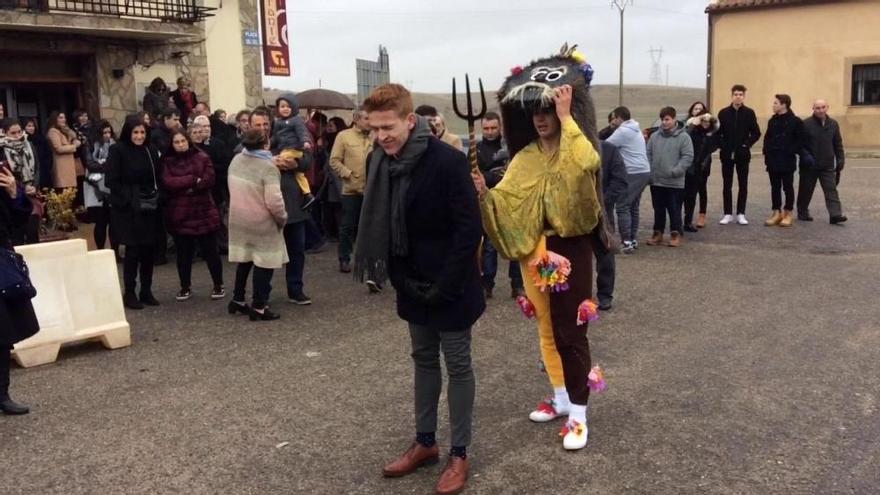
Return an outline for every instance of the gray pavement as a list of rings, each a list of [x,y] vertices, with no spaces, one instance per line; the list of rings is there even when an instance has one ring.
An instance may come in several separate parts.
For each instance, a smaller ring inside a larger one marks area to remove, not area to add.
[[[688,235],[682,249],[642,247],[636,255],[619,257],[615,308],[590,329],[593,358],[606,369],[609,389],[591,400],[589,447],[575,454],[562,451],[558,424],[530,424],[526,414],[550,390],[539,369],[536,330],[504,295],[505,279],[473,333],[478,396],[469,493],[873,493],[880,491],[880,309],[880,160],[850,160],[841,188],[848,224],[829,226],[819,190],[813,200],[814,221],[785,230],[761,225],[769,207],[769,185],[759,161],[753,161],[748,226],[719,226],[720,176],[716,167],[710,182],[711,223],[702,233]],[[5,493],[50,494],[136,493],[239,494],[324,493],[432,493],[440,465],[394,481],[381,478],[381,465],[404,449],[412,438],[411,373],[406,327],[393,313],[393,292],[374,296],[336,271],[333,252],[308,257],[306,283],[315,305],[297,308],[284,302],[283,277],[276,273],[272,306],[284,315],[279,322],[255,323],[225,314],[225,303],[208,301],[209,277],[203,263],[195,267],[196,296],[186,304],[173,302],[177,277],[173,265],[160,266],[155,290],[163,306],[129,314],[134,343],[128,350],[108,351],[93,343],[63,349],[57,364],[13,372],[13,395],[33,407],[29,417],[0,417],[0,479]],[[648,236],[651,214],[647,192],[643,199],[643,238]],[[448,449],[448,427],[443,419],[438,434],[442,446]],[[226,267],[227,287],[234,273]]]

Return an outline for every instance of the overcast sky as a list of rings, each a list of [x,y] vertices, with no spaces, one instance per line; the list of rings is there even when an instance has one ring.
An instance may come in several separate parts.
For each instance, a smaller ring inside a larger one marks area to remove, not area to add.
[[[420,92],[450,92],[451,78],[468,72],[473,77],[481,76],[487,89],[497,89],[514,65],[526,65],[530,60],[555,53],[563,42],[578,43],[595,69],[594,84],[615,84],[618,78],[619,14],[609,0],[479,0],[287,0],[293,74],[290,78],[264,77],[266,87],[302,90],[319,86],[349,93],[356,92],[355,58],[376,60],[380,43],[388,48],[392,80]],[[707,38],[706,0],[635,0],[625,12],[625,84],[649,83],[652,69],[651,46],[664,49],[661,66],[664,82],[668,65],[670,86],[704,87]]]

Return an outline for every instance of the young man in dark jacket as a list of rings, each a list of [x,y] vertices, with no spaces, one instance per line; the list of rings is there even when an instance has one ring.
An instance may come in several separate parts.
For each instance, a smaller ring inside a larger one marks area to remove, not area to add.
[[[822,188],[831,223],[838,224],[846,221],[847,217],[842,212],[842,208],[837,189],[837,184],[845,163],[845,154],[839,124],[827,114],[829,107],[827,101],[820,99],[813,102],[813,115],[803,121],[808,146],[815,163],[813,167],[801,166],[797,200],[798,219],[804,221],[813,221],[809,211],[809,207],[817,180]]]
[[[745,216],[745,212],[748,193],[748,181],[749,165],[751,157],[751,147],[761,138],[761,132],[757,122],[756,114],[752,109],[744,105],[746,90],[745,86],[737,84],[732,89],[732,102],[730,106],[723,109],[719,112],[718,117],[720,124],[721,156],[723,181],[723,193],[724,215],[720,222],[723,226],[733,221],[732,193],[733,177],[735,170],[738,183],[737,211],[736,220],[739,225],[747,225],[748,221]]]
[[[500,116],[494,112],[488,112],[482,121],[482,138],[477,145],[478,166],[490,188],[499,182],[503,176],[503,172],[509,158],[501,133],[501,123]],[[482,248],[482,278],[485,295],[487,299],[492,298],[498,266],[498,258],[497,251],[488,236],[484,236]],[[509,261],[508,275],[511,281],[511,297],[515,298],[524,293],[522,275],[518,263],[514,261]]]
[[[466,156],[432,136],[427,119],[414,115],[411,93],[399,84],[385,84],[376,88],[363,103],[377,144],[370,157],[360,221],[360,234],[356,245],[354,273],[362,281],[368,279],[381,283],[389,279],[396,290],[398,315],[409,323],[414,365],[416,438],[407,450],[383,469],[385,477],[402,477],[440,456],[435,437],[442,378],[439,360],[442,348],[449,380],[447,390],[452,441],[449,459],[437,483],[437,494],[461,493],[465,486],[469,469],[466,447],[470,444],[475,385],[471,359],[471,328],[485,308],[476,256],[482,235],[479,205]]]
[[[803,123],[791,110],[791,97],[785,94],[776,94],[773,104],[773,115],[769,121],[764,139],[763,152],[771,187],[772,215],[764,224],[768,226],[790,227],[793,221],[794,193],[793,178],[800,155],[802,168],[811,166],[812,158],[805,150],[806,144]],[[785,194],[785,201],[783,206],[782,196],[783,190]]]

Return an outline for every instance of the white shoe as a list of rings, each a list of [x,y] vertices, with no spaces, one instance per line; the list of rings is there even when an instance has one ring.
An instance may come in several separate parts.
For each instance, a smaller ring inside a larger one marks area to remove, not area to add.
[[[559,435],[563,437],[563,445],[565,450],[578,450],[583,448],[586,446],[588,438],[588,428],[586,425],[570,419],[565,425]]]
[[[543,423],[551,421],[560,417],[569,415],[569,411],[562,408],[557,408],[554,400],[550,399],[546,399],[539,404],[536,409],[530,413],[529,418],[532,421],[538,423]]]
[[[748,225],[749,223],[744,214],[739,214],[736,216],[736,220],[739,225]]]
[[[733,220],[733,216],[728,214],[725,214],[718,223],[722,225],[727,225],[731,223]]]

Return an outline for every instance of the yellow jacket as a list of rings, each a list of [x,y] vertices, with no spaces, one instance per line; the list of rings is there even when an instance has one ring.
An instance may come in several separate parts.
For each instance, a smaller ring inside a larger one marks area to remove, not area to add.
[[[341,131],[337,136],[330,157],[330,165],[333,171],[343,182],[342,195],[348,195],[363,194],[366,177],[366,162],[367,156],[372,149],[373,141],[369,134],[365,134],[355,127]]]
[[[599,155],[572,118],[568,118],[562,124],[559,150],[551,154],[543,152],[537,139],[514,156],[505,175],[496,187],[486,193],[480,203],[484,228],[496,248],[505,258],[513,260],[524,258],[535,250],[542,235],[557,235],[563,237],[571,237],[591,233],[598,223],[601,210],[596,191],[596,178],[601,166]]]

